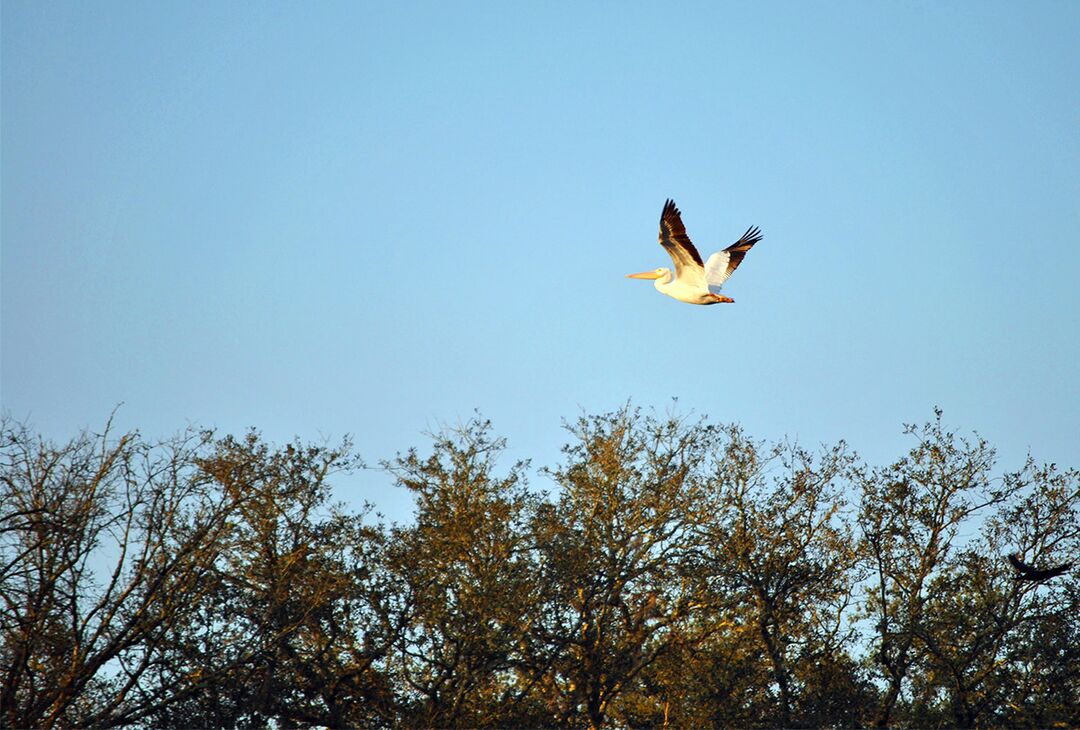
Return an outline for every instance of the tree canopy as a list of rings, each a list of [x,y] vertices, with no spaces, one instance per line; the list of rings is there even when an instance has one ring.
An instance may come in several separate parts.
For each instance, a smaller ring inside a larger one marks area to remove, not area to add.
[[[149,442],[138,433],[86,432],[58,445],[6,417],[0,425],[0,725],[7,727],[584,727],[1080,727],[1080,575],[1058,567],[1080,556],[1080,472],[1029,459],[1013,471],[999,471],[991,444],[947,429],[939,412],[926,424],[905,427],[910,448],[889,464],[865,464],[844,442],[809,450],[798,443],[756,441],[738,426],[626,407],[569,421],[561,461],[534,471],[528,462],[506,463],[504,440],[480,417],[380,464],[415,500],[412,521],[388,525],[370,509],[347,508],[334,493],[335,479],[362,466],[350,443],[270,445],[255,430],[237,437],[190,429],[164,442]]]

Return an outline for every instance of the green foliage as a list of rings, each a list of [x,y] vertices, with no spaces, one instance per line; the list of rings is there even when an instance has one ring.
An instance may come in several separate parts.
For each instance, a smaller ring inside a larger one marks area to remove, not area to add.
[[[481,418],[434,435],[428,451],[410,450],[381,466],[416,502],[411,523],[386,526],[365,509],[352,512],[333,502],[333,479],[360,466],[349,444],[271,446],[253,431],[240,438],[193,432],[153,445],[135,434],[84,434],[59,447],[6,420],[0,430],[0,721],[4,727],[477,727],[1067,727],[1080,725],[1080,589],[1075,570],[1042,583],[1016,580],[1005,556],[1015,551],[1035,566],[1073,561],[1080,552],[1080,472],[1028,461],[1016,472],[994,475],[994,450],[982,440],[959,437],[935,420],[907,430],[912,448],[886,467],[864,465],[843,443],[811,451],[796,444],[756,442],[737,428],[627,408],[568,423],[562,463],[539,471],[551,493],[530,487],[528,462],[504,464],[505,444]]]

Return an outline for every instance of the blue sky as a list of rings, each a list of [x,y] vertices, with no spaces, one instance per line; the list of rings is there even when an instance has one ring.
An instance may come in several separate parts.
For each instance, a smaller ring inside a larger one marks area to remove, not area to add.
[[[1038,460],[1080,467],[1080,90],[1080,3],[742,3],[42,3],[13,0],[2,5],[2,406],[57,439],[102,422],[119,402],[118,426],[161,437],[192,423],[234,432],[256,425],[271,440],[351,436],[370,462],[426,442],[424,432],[483,413],[510,442],[510,455],[549,464],[559,459],[563,419],[633,403],[740,422],[756,437],[816,444],[844,438],[870,460],[889,460],[904,451],[901,423],[926,421],[939,404],[949,425],[982,434],[999,448],[1003,467],[1016,468],[1029,448]],[[765,235],[724,289],[737,304],[694,308],[623,275],[669,263],[655,236],[664,198],[677,200],[690,235],[706,257],[756,223]],[[351,482],[349,498],[370,499],[396,518],[407,503],[380,474]]]

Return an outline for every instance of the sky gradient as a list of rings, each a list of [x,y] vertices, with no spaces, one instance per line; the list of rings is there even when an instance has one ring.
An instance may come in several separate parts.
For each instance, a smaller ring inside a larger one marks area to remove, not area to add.
[[[936,404],[959,432],[977,431],[999,448],[1003,468],[1017,468],[1029,448],[1037,460],[1080,467],[1080,43],[1080,3],[494,3],[42,3],[13,0],[2,4],[2,307],[2,408],[58,440],[102,423],[118,403],[117,427],[165,437],[190,423],[234,433],[255,425],[271,440],[353,437],[358,452],[372,463],[425,441],[424,432],[483,413],[510,442],[510,457],[556,462],[563,419],[633,403],[741,423],[755,437],[816,444],[844,438],[870,461],[896,458],[907,446],[900,424],[926,421]],[[660,209],[667,196],[679,203],[689,234],[705,257],[757,224],[765,235],[724,288],[736,304],[698,307],[676,302],[624,274],[670,264],[656,240]],[[407,501],[373,473],[350,488],[398,518]]]

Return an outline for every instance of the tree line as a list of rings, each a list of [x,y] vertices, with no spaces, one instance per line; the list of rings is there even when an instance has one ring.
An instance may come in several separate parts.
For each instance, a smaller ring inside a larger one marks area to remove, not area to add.
[[[411,522],[391,525],[369,508],[348,508],[334,498],[333,483],[363,466],[350,444],[268,443],[255,430],[239,437],[192,430],[160,443],[106,429],[58,444],[5,417],[0,432],[0,727],[288,728],[307,727],[1080,727],[1080,583],[1074,570],[1042,580],[1022,580],[1007,555],[1036,568],[1070,561],[1080,554],[1080,472],[1028,460],[1015,471],[998,473],[991,445],[945,428],[940,411],[926,424],[904,427],[911,447],[891,464],[867,465],[843,443],[811,449],[789,441],[769,443],[751,438],[739,427],[627,407],[570,421],[560,463],[535,471],[528,462],[506,463],[505,442],[479,417],[379,465],[415,499]]]

